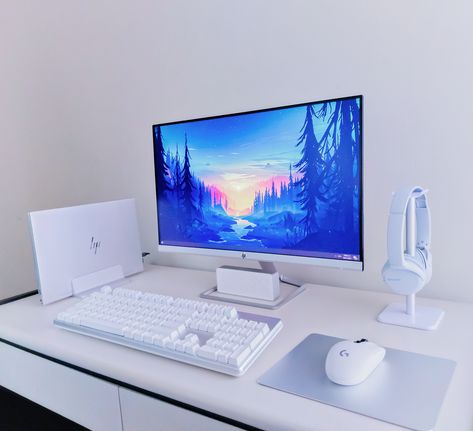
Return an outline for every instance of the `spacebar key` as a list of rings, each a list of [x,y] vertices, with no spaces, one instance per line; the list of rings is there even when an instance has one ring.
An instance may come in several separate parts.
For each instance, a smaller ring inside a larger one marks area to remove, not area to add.
[[[116,324],[112,322],[102,320],[94,319],[81,319],[80,326],[82,326],[102,331],[122,336],[124,335],[123,329],[122,325]]]

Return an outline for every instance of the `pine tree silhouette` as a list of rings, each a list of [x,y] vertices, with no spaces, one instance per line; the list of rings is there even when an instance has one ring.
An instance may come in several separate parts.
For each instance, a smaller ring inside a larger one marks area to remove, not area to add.
[[[293,204],[294,200],[294,182],[292,172],[292,163],[290,163],[289,170],[289,175],[288,194],[289,199]]]
[[[359,158],[360,146],[360,118],[358,102],[354,100],[344,100],[334,103],[324,103],[315,116],[324,120],[329,115],[326,128],[320,140],[320,144],[326,165],[326,174],[324,179],[323,188],[329,202],[330,207],[337,216],[332,219],[337,220],[337,226],[348,232],[352,231],[355,226],[354,220],[355,214],[354,199],[359,191],[359,184],[355,181],[358,177],[361,167],[361,162]]]
[[[353,161],[352,154],[351,133],[350,110],[348,105],[342,103],[341,109],[340,130],[340,141],[344,145],[340,145],[338,151],[340,179],[341,206],[345,221],[345,229],[350,226],[353,226],[353,211],[351,210],[353,201]]]
[[[169,148],[165,153],[165,159],[167,167],[167,175],[170,179],[172,176],[172,165],[171,152]]]
[[[252,212],[252,213],[256,213],[258,212],[259,200],[258,192],[255,192],[255,195],[253,203]]]
[[[296,198],[295,190],[295,186],[293,177],[292,172],[292,163],[290,163],[289,170],[289,176],[288,191],[287,191],[289,203],[289,208],[294,211],[296,207],[295,202],[295,196]]]
[[[338,155],[340,170],[341,211],[344,216],[344,227],[345,231],[352,231],[354,226],[354,216],[353,205],[354,201],[355,179],[353,162],[354,156],[358,154],[356,146],[359,142],[357,143],[353,136],[359,139],[359,131],[355,131],[354,128],[359,128],[359,111],[354,101],[341,101],[341,108],[340,131],[340,143],[337,156]],[[358,119],[353,117],[354,112]]]
[[[325,168],[325,164],[320,152],[319,143],[316,138],[312,118],[315,114],[311,105],[308,104],[304,124],[301,130],[302,133],[297,143],[297,146],[303,146],[301,159],[295,165],[302,177],[294,183],[296,186],[300,186],[301,190],[297,196],[302,209],[306,213],[301,222],[304,226],[304,232],[306,236],[310,234],[315,233],[318,229],[317,215],[320,202],[327,200],[321,190]]]
[[[269,199],[270,195],[268,189],[269,188],[265,188],[264,196],[263,201],[264,209],[264,213],[269,212],[270,210],[270,204]]]
[[[176,145],[176,152],[174,162],[173,185],[173,190],[176,207],[179,209],[181,203],[182,197],[182,178],[180,162],[178,147]]]
[[[270,197],[271,205],[271,210],[275,210],[276,208],[276,203],[277,197],[274,180],[272,180],[271,193],[271,199]]]
[[[158,192],[161,198],[166,196],[166,192],[171,190],[168,180],[167,174],[169,171],[169,167],[165,160],[165,150],[164,150],[162,134],[160,126],[156,126],[154,130],[154,152],[155,172],[156,184]]]
[[[203,217],[204,199],[204,189],[205,187],[202,181],[200,181],[199,184],[199,192],[198,196],[199,204],[199,211]]]
[[[324,120],[329,115],[328,123],[319,143],[320,150],[326,165],[326,172],[322,186],[323,192],[329,200],[335,201],[338,199],[340,180],[339,164],[340,132],[339,126],[341,106],[342,102],[340,101],[335,103],[331,102],[324,103],[315,116]]]
[[[187,133],[185,136],[185,144],[184,165],[182,171],[182,196],[183,206],[186,222],[187,227],[192,223],[196,209],[193,194],[195,187],[190,169],[190,159],[191,159],[188,146],[187,137]]]

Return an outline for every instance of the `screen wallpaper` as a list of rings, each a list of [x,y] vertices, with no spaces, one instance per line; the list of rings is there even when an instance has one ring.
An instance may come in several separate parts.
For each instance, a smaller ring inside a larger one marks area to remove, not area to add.
[[[360,97],[255,112],[153,126],[159,234],[160,244],[167,245],[352,260],[360,260],[360,222],[361,146]]]

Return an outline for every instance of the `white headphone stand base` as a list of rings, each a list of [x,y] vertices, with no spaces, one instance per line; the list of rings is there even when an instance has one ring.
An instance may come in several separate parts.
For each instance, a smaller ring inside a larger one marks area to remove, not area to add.
[[[377,320],[382,323],[408,327],[417,329],[428,330],[436,330],[438,327],[444,315],[444,310],[438,308],[423,306],[415,306],[415,312],[411,314],[406,313],[406,305],[401,303],[392,303],[385,308],[378,316]]]

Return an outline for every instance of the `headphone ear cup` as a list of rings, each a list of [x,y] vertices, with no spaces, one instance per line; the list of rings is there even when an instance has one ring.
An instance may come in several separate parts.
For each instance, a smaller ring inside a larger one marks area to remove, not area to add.
[[[419,267],[424,271],[425,275],[425,285],[430,281],[432,274],[432,256],[428,248],[421,249],[417,247],[416,251],[416,255],[414,260],[412,260],[412,256],[410,256],[412,261],[416,261]]]
[[[389,285],[394,292],[399,294],[406,295],[417,293],[426,284],[426,270],[420,257],[417,257],[406,254],[404,256],[404,266],[400,267],[392,266],[390,261],[386,262],[382,271],[384,282]]]
[[[419,251],[423,252],[422,253],[425,259],[426,265],[426,284],[430,281],[432,274],[432,255],[429,250],[430,249],[426,248]]]
[[[423,250],[418,248],[416,248],[416,259],[421,267],[424,269],[427,269],[427,257]]]
[[[417,267],[423,272],[425,272],[426,268],[426,261],[425,257],[419,249],[416,249],[416,253],[413,257],[409,254],[404,254],[404,257],[405,261],[415,265]]]

